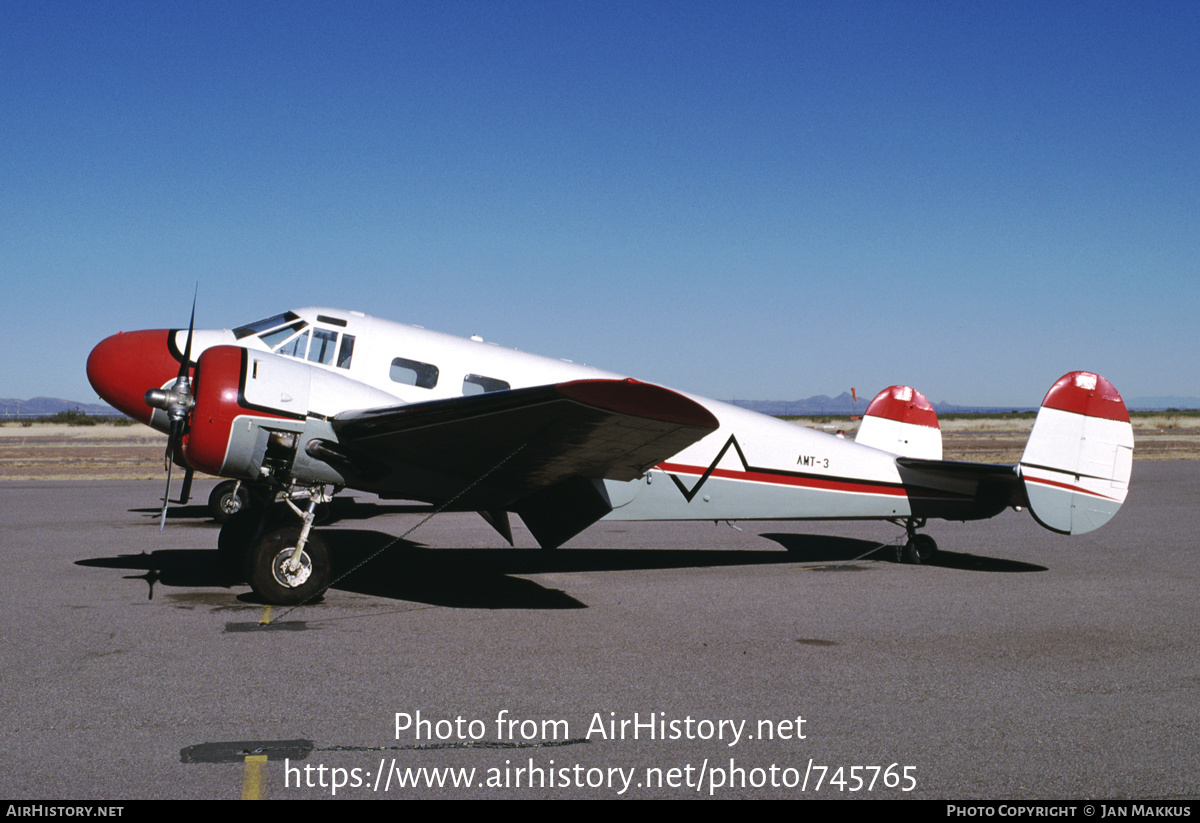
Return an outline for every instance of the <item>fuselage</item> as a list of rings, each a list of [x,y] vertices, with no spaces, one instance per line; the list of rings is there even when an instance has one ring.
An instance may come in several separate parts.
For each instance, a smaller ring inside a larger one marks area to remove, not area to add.
[[[971,494],[940,479],[932,489],[903,483],[894,454],[706,398],[678,392],[706,407],[720,422],[719,428],[632,481],[604,481],[613,507],[608,519],[800,519],[905,518],[914,514],[913,501],[938,504]],[[303,413],[326,418],[353,409],[427,402],[481,393],[591,379],[621,379],[625,376],[566,361],[518,351],[473,338],[462,338],[349,311],[315,307],[294,310],[231,330],[195,330],[189,359],[194,364],[206,349],[230,345],[279,355],[339,379],[337,385],[355,384],[354,397],[339,391],[314,393]],[[118,334],[101,341],[88,360],[88,377],[100,395],[121,411],[160,430],[169,428],[166,413],[145,405],[145,391],[170,386],[178,376],[188,330],[161,330]],[[388,489],[367,489],[386,495]]]

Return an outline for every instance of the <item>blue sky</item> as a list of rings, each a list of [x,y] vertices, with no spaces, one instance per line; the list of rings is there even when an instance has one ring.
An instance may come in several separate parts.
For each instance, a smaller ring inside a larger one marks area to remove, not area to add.
[[[89,348],[115,330],[185,326],[196,283],[199,327],[231,327],[299,304],[345,307],[586,363],[718,398],[786,399],[908,382],[938,402],[1033,405],[1063,372],[1084,367],[1107,375],[1126,396],[1200,394],[1200,3],[768,2],[630,2],[68,3],[8,0],[0,5],[0,273],[8,295],[0,310],[9,355],[0,360],[0,396],[94,399],[83,370]]]

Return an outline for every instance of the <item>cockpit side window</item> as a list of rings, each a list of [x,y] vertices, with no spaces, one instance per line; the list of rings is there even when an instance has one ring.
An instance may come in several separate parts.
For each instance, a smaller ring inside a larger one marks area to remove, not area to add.
[[[463,379],[462,392],[464,396],[507,390],[512,388],[508,382],[494,378],[473,374],[469,374]]]
[[[312,335],[312,341],[308,353],[308,360],[326,365],[331,365],[336,347],[338,332],[326,329],[314,328]]]
[[[280,315],[239,328],[235,333],[242,337],[256,334],[267,347],[278,354],[324,365],[333,365],[337,353],[337,367],[349,370],[354,346],[354,336],[341,334],[338,330],[316,327],[310,327],[307,322],[292,312]],[[345,325],[345,321],[334,318],[323,318],[335,324]],[[339,350],[339,336],[341,341]]]
[[[434,365],[397,357],[391,362],[390,373],[391,379],[396,382],[428,389],[436,387],[440,370]]]

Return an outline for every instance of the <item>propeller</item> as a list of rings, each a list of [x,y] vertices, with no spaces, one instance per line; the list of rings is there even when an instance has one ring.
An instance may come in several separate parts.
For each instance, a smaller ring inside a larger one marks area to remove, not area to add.
[[[160,522],[160,532],[164,528],[169,499],[170,483],[176,448],[180,445],[188,417],[195,404],[189,371],[193,336],[196,301],[198,285],[193,298],[193,303],[184,352],[177,380],[167,389],[152,389],[146,392],[145,401],[149,406],[166,411],[169,419],[168,439],[164,459],[167,476]],[[186,502],[189,495],[193,472],[189,466],[186,471],[180,502]]]

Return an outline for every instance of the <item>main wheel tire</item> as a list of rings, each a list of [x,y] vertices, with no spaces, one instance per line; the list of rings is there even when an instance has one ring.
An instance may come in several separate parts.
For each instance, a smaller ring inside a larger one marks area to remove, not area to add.
[[[231,480],[220,482],[213,490],[208,501],[209,512],[215,521],[220,524],[224,524],[228,519],[251,505],[251,496],[246,484]]]
[[[937,545],[933,538],[925,534],[916,534],[906,544],[904,550],[904,561],[913,564],[922,564],[930,562],[937,553]]]
[[[298,605],[316,597],[329,585],[330,565],[327,546],[319,534],[311,531],[300,557],[298,569],[289,569],[288,564],[298,542],[301,530],[299,526],[286,526],[266,533],[249,552],[250,586],[265,602],[275,605]]]

